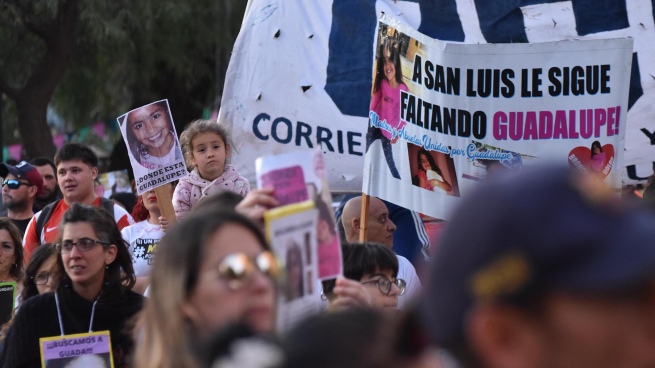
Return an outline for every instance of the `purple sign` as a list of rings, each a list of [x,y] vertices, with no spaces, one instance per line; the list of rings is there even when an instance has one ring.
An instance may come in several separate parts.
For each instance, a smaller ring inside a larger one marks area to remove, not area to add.
[[[90,362],[89,358],[95,362],[107,362],[98,366],[114,367],[111,356],[111,350],[110,335],[109,331],[100,331],[98,332],[86,333],[69,335],[41,338],[40,343],[42,366],[46,366],[49,361],[64,359],[70,361],[82,360]]]

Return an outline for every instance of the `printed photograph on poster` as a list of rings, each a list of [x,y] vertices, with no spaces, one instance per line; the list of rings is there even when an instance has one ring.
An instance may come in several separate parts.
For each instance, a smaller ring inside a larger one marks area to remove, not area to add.
[[[274,196],[282,206],[312,199],[318,212],[316,235],[318,243],[318,279],[325,279],[334,278],[342,274],[341,247],[336,225],[331,195],[327,180],[323,152],[319,149],[315,149],[279,155],[261,157],[256,160],[257,188],[271,187],[275,189]]]
[[[130,111],[117,118],[124,141],[127,145],[132,168],[134,173],[137,192],[138,195],[162,185],[179,179],[187,175],[185,163],[169,107],[168,100],[160,100]]]
[[[42,367],[54,367],[58,368],[73,367],[101,367],[114,368],[110,335],[110,331],[98,331],[94,332],[39,338],[39,341]]]
[[[603,180],[611,173],[614,161],[615,152],[613,144],[602,144],[597,140],[592,142],[590,147],[579,146],[572,149],[569,154],[568,158],[570,166],[582,172],[592,173]]]
[[[507,150],[477,141],[472,141],[471,146],[472,156],[475,156],[475,160],[469,159],[470,165],[469,169],[471,169],[462,175],[463,178],[478,181],[484,181],[487,177],[500,174],[508,170],[514,170],[519,169],[525,165],[534,164],[536,157]]]
[[[423,146],[418,146],[411,143],[407,143],[408,155],[410,159],[409,165],[412,176],[411,181],[413,185],[429,191],[454,196],[459,196],[459,190],[457,180],[457,175],[452,158],[440,152],[426,150]]]
[[[109,198],[116,193],[133,193],[127,170],[118,170],[99,174],[96,180],[99,184],[96,185],[96,195]]]
[[[264,215],[267,239],[273,251],[279,259],[283,261],[285,270],[285,276],[279,288],[277,308],[277,329],[283,332],[308,316],[320,313],[319,294],[314,286],[319,282],[316,277],[318,268],[317,259],[317,211],[312,200],[275,208],[268,211]]]

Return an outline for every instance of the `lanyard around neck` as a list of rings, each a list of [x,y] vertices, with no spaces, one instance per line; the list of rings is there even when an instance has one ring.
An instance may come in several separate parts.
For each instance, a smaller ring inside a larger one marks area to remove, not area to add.
[[[59,300],[57,291],[55,291],[55,297],[56,305],[61,336],[65,336],[64,335],[63,321],[60,308]],[[92,329],[95,311],[95,308],[98,301],[98,298],[96,298],[92,306],[92,308],[89,326],[89,333],[93,332]]]

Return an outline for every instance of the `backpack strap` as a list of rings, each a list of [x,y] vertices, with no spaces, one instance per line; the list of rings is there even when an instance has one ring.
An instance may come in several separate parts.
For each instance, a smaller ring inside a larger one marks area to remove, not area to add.
[[[41,243],[41,236],[43,227],[47,221],[51,216],[54,207],[58,204],[60,200],[58,200],[47,205],[42,209],[36,223],[36,228],[35,228],[38,241]]]
[[[114,206],[114,202],[113,200],[102,197],[100,197],[100,207],[104,209],[115,219]]]

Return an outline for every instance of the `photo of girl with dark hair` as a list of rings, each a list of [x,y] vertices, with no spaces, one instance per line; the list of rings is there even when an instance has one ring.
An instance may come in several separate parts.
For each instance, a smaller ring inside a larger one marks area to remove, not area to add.
[[[394,130],[400,130],[404,124],[400,119],[400,91],[409,91],[403,80],[400,59],[400,46],[398,42],[387,36],[380,45],[378,51],[370,110],[371,115],[376,114],[380,123],[384,122]],[[393,137],[391,132],[369,124],[366,140],[366,153],[374,140],[381,140],[383,152],[393,178],[401,179],[395,164],[392,152],[392,144],[396,142],[398,137]]]
[[[603,170],[603,168],[606,159],[606,155],[603,151],[602,147],[599,141],[594,141],[591,146],[591,156],[590,169],[595,172],[599,172]]]
[[[152,103],[129,112],[124,120],[126,122],[125,133],[127,136],[128,148],[133,157],[143,166],[151,170],[160,169],[169,164],[175,161],[182,160],[182,155],[169,111],[167,100],[163,100]]]
[[[452,190],[452,186],[448,182],[443,179],[443,175],[441,169],[439,168],[431,154],[423,148],[420,148],[417,154],[417,161],[419,184],[421,188],[433,191],[446,193]]]

